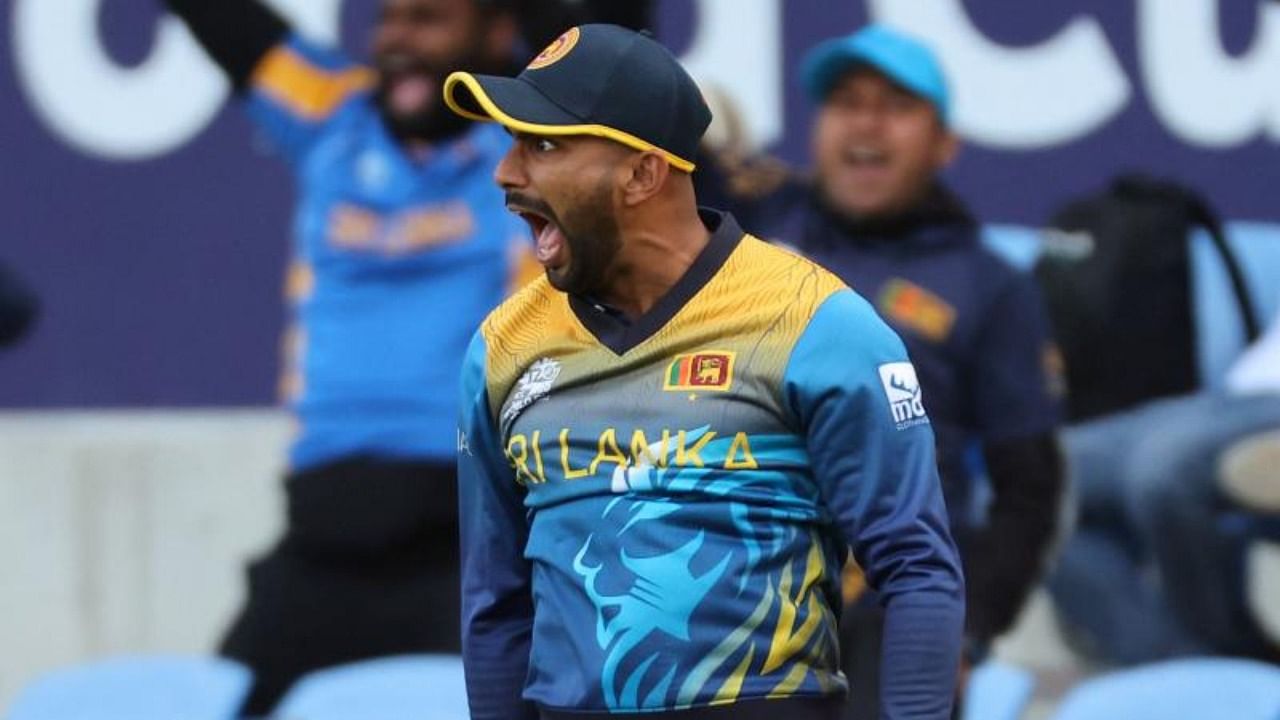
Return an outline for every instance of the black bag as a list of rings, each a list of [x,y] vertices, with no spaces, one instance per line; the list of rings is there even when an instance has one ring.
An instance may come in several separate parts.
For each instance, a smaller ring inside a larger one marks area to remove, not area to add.
[[[1191,189],[1169,182],[1132,175],[1119,177],[1104,192],[1071,202],[1055,216],[1044,238],[1044,252],[1035,269],[1065,361],[1068,389],[1068,418],[1073,421],[1117,411],[1153,398],[1190,392],[1198,386],[1197,340],[1190,281],[1189,232],[1197,226],[1207,230],[1227,269],[1248,340],[1258,337],[1258,323],[1238,263],[1224,237],[1221,224],[1207,203]]]

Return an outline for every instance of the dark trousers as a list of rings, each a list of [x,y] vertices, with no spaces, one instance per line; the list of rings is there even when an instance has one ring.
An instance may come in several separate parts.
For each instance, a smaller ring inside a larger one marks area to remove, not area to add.
[[[298,677],[317,668],[379,656],[428,652],[456,653],[460,651],[457,495],[454,465],[354,458],[289,475],[285,481],[288,511],[286,532],[273,549],[248,567],[248,599],[223,641],[219,652],[252,668],[256,682],[242,711],[246,715],[266,715]]]

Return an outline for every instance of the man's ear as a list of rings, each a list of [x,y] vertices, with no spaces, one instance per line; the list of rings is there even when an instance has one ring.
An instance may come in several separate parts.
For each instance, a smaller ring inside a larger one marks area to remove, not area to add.
[[[661,192],[670,176],[671,168],[665,157],[656,152],[650,151],[634,154],[624,165],[628,172],[623,185],[623,203],[628,206],[638,205]]]
[[[944,133],[937,144],[935,152],[935,167],[940,170],[950,165],[956,158],[960,151],[961,144],[958,136],[953,132],[945,128],[941,131]]]

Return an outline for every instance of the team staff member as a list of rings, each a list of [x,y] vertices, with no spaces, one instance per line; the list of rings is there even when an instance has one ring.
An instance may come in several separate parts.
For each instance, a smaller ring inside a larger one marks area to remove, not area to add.
[[[447,72],[460,68],[500,70],[511,64],[516,23],[500,2],[473,0],[384,0],[373,38],[372,69],[299,38],[275,13],[256,0],[167,0],[233,82],[252,119],[294,170],[298,191],[289,296],[293,325],[288,340],[283,392],[299,423],[286,479],[288,526],[278,545],[249,569],[249,599],[222,644],[222,653],[251,665],[257,681],[245,712],[264,715],[295,678],[313,668],[371,656],[426,651],[453,652],[459,648],[455,456],[457,378],[470,335],[508,290],[513,242],[528,246],[527,230],[507,213],[490,176],[511,142],[499,128],[471,123],[444,108],[439,91]]]
[[[1055,433],[1060,386],[1039,294],[1031,278],[1014,270],[982,246],[976,221],[937,176],[956,154],[958,141],[949,128],[949,100],[942,70],[930,50],[908,36],[874,25],[850,36],[829,41],[810,52],[802,68],[804,85],[819,107],[812,134],[814,180],[811,185],[793,184],[759,205],[750,228],[792,244],[865,295],[904,340],[919,377],[938,439],[940,472],[968,583],[966,660],[979,661],[993,638],[1009,628],[1037,579],[1055,530],[1063,479]],[[876,652],[867,646],[878,624],[874,604],[864,602],[849,618],[852,701],[862,717],[875,718]],[[975,521],[974,475],[968,449],[979,445],[994,495],[984,521]]]
[[[963,620],[963,584],[937,477],[933,436],[904,346],[864,301],[822,268],[743,233],[731,215],[696,208],[689,162],[711,117],[695,85],[669,52],[648,37],[608,25],[585,25],[566,32],[514,78],[454,73],[445,84],[446,102],[465,117],[496,120],[514,132],[517,141],[495,172],[510,208],[528,220],[546,273],[490,315],[473,341],[463,372],[459,456],[463,551],[464,656],[471,711],[476,719],[642,717],[826,719],[839,716],[845,684],[838,665],[839,573],[848,545],[886,603],[884,699],[887,719],[949,717]]]

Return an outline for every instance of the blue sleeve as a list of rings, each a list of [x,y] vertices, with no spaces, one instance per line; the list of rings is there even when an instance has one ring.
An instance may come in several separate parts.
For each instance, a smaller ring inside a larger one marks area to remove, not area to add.
[[[522,493],[505,458],[491,417],[486,382],[485,342],[477,331],[468,351],[461,380],[461,414],[458,435],[458,472],[461,534],[463,659],[472,720],[536,720],[536,708],[521,698],[528,670],[533,612],[529,565],[523,556],[528,531]]]
[[[368,69],[350,62],[339,52],[318,47],[295,35],[290,35],[286,40],[267,52],[254,69],[246,95],[246,106],[249,117],[277,150],[294,163],[310,149],[328,123],[355,99],[365,97],[373,82],[373,75]]]
[[[946,720],[949,716],[956,682],[964,613],[963,579],[959,558],[951,536],[936,467],[933,434],[923,407],[919,387],[903,344],[862,298],[845,289],[826,299],[795,346],[784,379],[785,397],[805,434],[813,472],[827,506],[886,609],[881,672],[882,718]]]
[[[976,422],[984,442],[999,442],[1038,435],[1053,430],[1059,422],[1061,396],[1064,389],[1061,364],[1055,347],[1050,340],[1047,317],[1038,289],[1028,275],[1018,272],[1014,278],[987,307],[977,341],[975,356],[981,361],[974,364],[970,384],[974,400]]]

